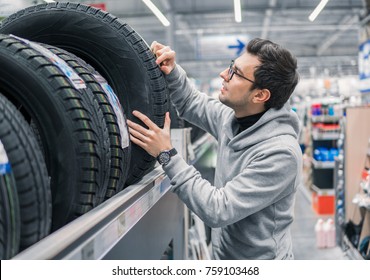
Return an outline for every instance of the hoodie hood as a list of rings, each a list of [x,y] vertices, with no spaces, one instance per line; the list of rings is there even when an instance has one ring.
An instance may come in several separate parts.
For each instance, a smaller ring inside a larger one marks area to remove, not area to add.
[[[298,138],[300,129],[299,120],[297,114],[293,111],[288,103],[287,103],[279,110],[271,108],[252,126],[237,135],[235,135],[238,130],[238,125],[234,113],[230,114],[228,118],[226,118],[224,126],[226,136],[230,139],[229,145],[233,150],[241,150],[247,147],[271,138],[283,135],[290,135],[296,139]]]

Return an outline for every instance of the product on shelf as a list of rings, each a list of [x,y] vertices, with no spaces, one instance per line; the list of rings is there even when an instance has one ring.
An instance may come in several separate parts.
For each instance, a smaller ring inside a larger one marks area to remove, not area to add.
[[[328,248],[332,248],[336,246],[335,226],[334,221],[334,220],[330,218],[325,222],[324,227],[325,245]]]
[[[331,102],[333,103],[315,103],[311,104],[311,115],[314,116],[342,116],[343,114],[343,106],[341,103],[335,102]]]
[[[55,2],[53,3],[36,5],[17,12],[4,19],[0,27],[0,33],[7,34],[13,34],[26,39],[59,47],[76,55],[96,69],[112,88],[116,94],[126,113],[127,118],[132,121],[138,122],[137,118],[133,116],[132,111],[137,110],[145,114],[159,127],[163,127],[165,115],[169,108],[168,91],[164,75],[155,62],[155,58],[148,45],[140,35],[121,19],[107,12],[83,4]],[[131,185],[139,181],[143,176],[151,171],[156,163],[156,159],[136,145],[132,145],[130,166],[125,186]]]
[[[316,244],[317,248],[325,248],[325,239],[323,227],[324,227],[324,220],[320,218],[316,223],[315,226]]]
[[[320,161],[328,161],[333,162],[335,159],[339,154],[339,150],[336,148],[317,147],[314,151],[314,155],[313,156],[315,160]]]
[[[312,129],[320,133],[339,133],[340,129],[340,128],[339,124],[335,124],[319,123],[315,123],[314,125],[313,123]]]
[[[332,248],[336,246],[335,227],[334,221],[330,218],[325,221],[322,218],[318,219],[315,225],[316,243],[317,248],[323,249],[324,248]]]

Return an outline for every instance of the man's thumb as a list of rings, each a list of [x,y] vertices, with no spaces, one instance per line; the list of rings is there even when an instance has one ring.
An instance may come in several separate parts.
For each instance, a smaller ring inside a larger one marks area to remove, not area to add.
[[[170,130],[171,119],[170,118],[170,113],[168,112],[166,112],[165,119],[164,128],[168,130]]]

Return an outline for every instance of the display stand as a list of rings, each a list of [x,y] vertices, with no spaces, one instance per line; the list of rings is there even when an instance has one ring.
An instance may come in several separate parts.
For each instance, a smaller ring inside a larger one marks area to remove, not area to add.
[[[367,152],[368,144],[368,140],[370,137],[370,128],[368,120],[370,120],[370,107],[356,107],[347,109],[347,123],[345,139],[345,207],[346,219],[351,219],[356,223],[360,222],[361,218],[359,211],[357,211],[358,206],[351,201],[359,191],[360,187],[361,175]]]
[[[311,116],[311,147],[312,153],[311,157],[312,174],[311,172],[312,180],[311,188],[313,199],[313,208],[318,215],[333,215],[335,211],[334,182],[333,183],[334,175],[334,169],[335,165],[334,158],[330,158],[328,152],[323,156],[318,152],[322,149],[329,151],[333,149],[337,149],[337,141],[340,135],[338,130],[331,130],[326,128],[332,126],[337,126],[342,116],[326,115],[315,115]],[[314,153],[319,153],[318,156]]]
[[[188,226],[185,221],[187,220],[183,203],[170,190],[170,183],[161,166],[157,167],[145,176],[136,184],[128,187],[105,202],[46,237],[37,243],[16,255],[13,259],[78,259],[82,260],[93,259],[161,259],[170,242],[173,247],[173,259],[187,259],[187,240]],[[207,149],[211,148],[214,142],[209,135],[204,135],[199,142],[200,147],[196,144],[190,145],[187,141],[187,133],[183,131],[178,131],[173,134],[184,138],[180,140],[175,138],[174,142],[184,147],[176,147],[181,151],[186,151],[189,146],[194,154],[193,162],[202,157]]]
[[[345,198],[344,181],[344,167],[343,156],[341,153],[340,157],[336,158],[335,163],[334,181],[335,195],[335,218],[336,240],[336,244],[341,247],[343,243],[343,230],[342,230],[345,220],[345,213],[344,206],[345,208],[344,202]]]
[[[365,237],[370,235],[370,207],[369,209],[356,202],[356,197],[361,191],[360,182],[365,160],[367,156],[368,147],[368,143],[370,136],[370,127],[367,122],[370,118],[370,107],[355,107],[347,109],[345,141],[345,194],[345,219],[347,223],[350,219],[356,225],[362,224],[361,232],[359,238],[360,243]],[[344,236],[344,247],[347,248],[349,257],[364,259],[357,252],[359,248],[350,243],[348,237]]]

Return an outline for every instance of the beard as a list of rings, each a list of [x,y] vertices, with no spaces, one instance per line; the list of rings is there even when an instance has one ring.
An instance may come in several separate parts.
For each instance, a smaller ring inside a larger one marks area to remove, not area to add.
[[[245,112],[248,107],[250,107],[250,102],[249,97],[252,91],[248,91],[245,96],[237,100],[236,100],[232,98],[227,94],[228,92],[226,94],[221,92],[220,93],[218,97],[219,101],[226,106],[230,108],[236,113],[241,112]]]
[[[221,92],[219,95],[219,101],[223,104],[231,108],[232,108],[231,105],[232,105],[230,101],[223,95],[222,94]]]
[[[235,101],[230,100],[227,95],[226,93],[226,95],[221,92],[219,95],[219,101],[223,104],[232,109],[234,109],[242,104],[239,101],[238,104],[235,104]]]

